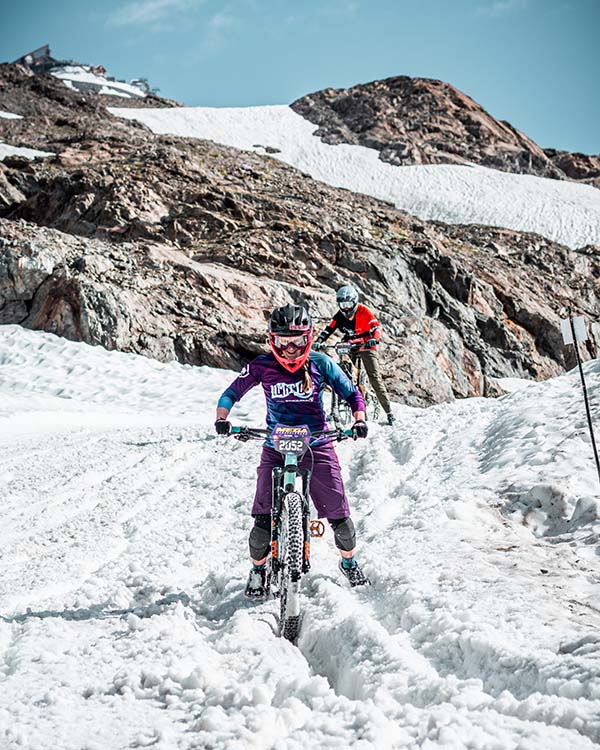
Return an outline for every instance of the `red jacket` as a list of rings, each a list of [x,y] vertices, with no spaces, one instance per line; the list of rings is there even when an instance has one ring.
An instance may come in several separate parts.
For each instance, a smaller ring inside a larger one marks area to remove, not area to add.
[[[364,305],[359,303],[355,314],[351,320],[346,317],[341,311],[337,312],[331,321],[321,333],[318,337],[317,341],[325,341],[337,328],[343,335],[345,341],[356,339],[361,339],[365,341],[372,338],[379,340],[381,337],[381,325],[371,310]],[[376,350],[376,345],[369,347],[365,346],[360,350]]]

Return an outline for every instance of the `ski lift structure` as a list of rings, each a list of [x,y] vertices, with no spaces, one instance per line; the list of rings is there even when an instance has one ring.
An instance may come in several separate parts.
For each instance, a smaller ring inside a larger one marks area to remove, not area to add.
[[[26,66],[36,74],[41,74],[46,73],[58,65],[65,64],[65,63],[52,57],[50,46],[46,44],[36,49],[27,53],[13,62]]]
[[[14,62],[25,66],[36,75],[51,74],[63,81],[69,87],[85,93],[106,94],[121,96],[128,98],[142,98],[154,92],[146,79],[140,78],[130,83],[125,82],[108,75],[104,65],[89,65],[71,60],[60,60],[53,57],[49,45],[46,44],[16,59]]]

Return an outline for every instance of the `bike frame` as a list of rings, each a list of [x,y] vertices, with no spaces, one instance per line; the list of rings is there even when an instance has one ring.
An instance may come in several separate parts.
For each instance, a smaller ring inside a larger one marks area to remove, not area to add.
[[[291,451],[283,453],[283,467],[275,467],[272,471],[272,518],[271,541],[271,570],[273,574],[278,575],[280,569],[279,550],[279,540],[280,522],[282,509],[291,493],[295,493],[300,496],[303,520],[303,556],[302,573],[306,573],[310,568],[310,534],[308,526],[309,522],[309,495],[308,490],[311,470],[300,468],[299,463],[304,453],[299,454]],[[310,439],[307,445],[307,449],[331,442],[353,437],[351,430],[336,430],[318,431],[310,434]],[[251,439],[255,440],[269,438],[273,432],[269,430],[234,426],[231,430],[232,435],[243,441]],[[301,485],[296,486],[300,477]],[[299,577],[295,572],[294,577]]]
[[[271,593],[281,599],[280,618],[280,635],[293,642],[297,639],[300,622],[300,579],[310,568],[309,496],[308,491],[310,471],[299,466],[302,456],[311,447],[353,437],[351,430],[327,430],[311,433],[306,425],[288,428],[283,425],[276,425],[273,431],[268,430],[234,426],[230,429],[232,435],[243,441],[251,439],[264,439],[275,435],[279,427],[293,435],[296,430],[296,437],[288,440],[291,450],[279,451],[284,456],[283,467],[275,467],[272,471],[271,575],[270,580]],[[301,550],[298,549],[298,505],[301,516]],[[292,538],[289,533],[292,520],[289,507],[293,504],[295,509],[293,520],[295,531]],[[283,529],[288,529],[284,539],[279,539]],[[295,565],[289,562],[293,556]],[[298,566],[300,553],[302,562]],[[302,483],[298,487],[298,477]],[[282,542],[287,548],[280,547]]]

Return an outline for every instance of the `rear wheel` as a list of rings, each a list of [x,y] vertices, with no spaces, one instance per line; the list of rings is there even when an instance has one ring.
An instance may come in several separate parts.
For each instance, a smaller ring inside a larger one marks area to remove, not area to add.
[[[302,499],[300,494],[296,492],[290,492],[283,498],[280,538],[282,556],[280,614],[280,635],[294,643],[298,635],[300,623],[300,600],[299,591],[302,572],[303,549]]]

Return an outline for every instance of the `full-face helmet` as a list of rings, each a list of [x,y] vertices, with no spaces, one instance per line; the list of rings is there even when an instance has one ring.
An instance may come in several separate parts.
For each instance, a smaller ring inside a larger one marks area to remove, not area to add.
[[[336,297],[337,303],[340,310],[346,317],[351,317],[355,314],[358,304],[359,296],[357,291],[352,285],[344,285],[337,290]]]
[[[289,304],[272,310],[269,322],[269,335],[271,348],[276,359],[284,368],[291,372],[295,372],[301,368],[309,357],[313,335],[312,321],[309,312],[304,306]]]

